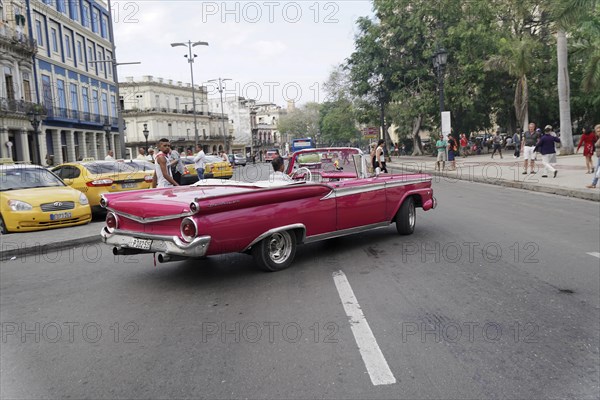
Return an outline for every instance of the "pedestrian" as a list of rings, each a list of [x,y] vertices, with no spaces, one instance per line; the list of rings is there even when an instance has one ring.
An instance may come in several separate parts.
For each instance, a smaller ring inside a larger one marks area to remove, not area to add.
[[[444,139],[444,135],[440,133],[439,139],[436,143],[437,157],[435,170],[440,171],[440,162],[441,164],[441,170],[445,170],[445,163],[447,159],[447,148],[448,144],[446,140]]]
[[[512,140],[515,147],[513,158],[519,158],[520,156],[520,151],[521,133],[521,129],[518,129],[513,136]]]
[[[138,149],[138,154],[136,158],[138,160],[147,160],[145,152],[145,148],[142,147]]]
[[[461,132],[459,141],[460,145],[460,153],[463,158],[466,158],[468,155],[468,141],[465,134]]]
[[[457,146],[455,138],[451,135],[449,135],[448,138],[448,160],[450,164],[449,170],[456,170],[456,164],[455,157],[457,149]]]
[[[598,139],[595,143],[595,150],[597,158],[597,160],[594,177],[592,181],[592,184],[585,187],[590,188],[595,188],[598,183],[598,181],[600,178],[600,124],[597,124],[594,129],[595,129],[595,133],[598,138]]]
[[[596,136],[594,132],[586,128],[582,128],[582,133],[576,152],[577,154],[583,144],[584,148],[583,154],[585,158],[587,171],[588,174],[593,173],[594,169],[592,159],[594,152],[594,145],[598,138]]]
[[[500,134],[500,130],[497,130],[495,135],[492,140],[493,144],[493,151],[491,157],[492,159],[497,151],[502,159],[503,158],[501,150],[502,146],[502,138]]]
[[[388,172],[386,166],[385,158],[384,153],[385,141],[382,139],[380,139],[377,144],[377,147],[375,151],[375,161],[374,168],[377,176],[378,172],[377,168],[379,168],[379,172],[389,173]]]
[[[527,174],[528,164],[530,168],[530,174],[535,174],[534,168],[535,166],[535,148],[537,143],[540,138],[539,134],[536,130],[536,124],[532,122],[528,126],[528,131],[523,134],[523,139],[521,142],[521,151],[524,157],[524,170],[522,174]]]
[[[155,162],[154,157],[154,150],[153,148],[149,148],[148,151],[148,153],[146,157],[146,160],[153,163]]]
[[[113,150],[108,150],[108,152],[106,156],[105,155],[105,160],[108,161],[115,161],[114,154]]]
[[[171,161],[170,166],[173,178],[177,183],[181,185],[181,179],[185,171],[185,169],[180,153],[175,150],[176,149],[171,149],[170,156]]]
[[[155,158],[155,172],[152,186],[156,188],[165,188],[179,185],[173,178],[170,166],[171,162],[170,154],[171,150],[169,140],[165,138],[161,138],[158,143],[158,147],[159,151]]]
[[[547,125],[544,130],[544,135],[541,137],[536,145],[535,149],[539,151],[542,155],[542,160],[544,167],[542,178],[548,178],[548,173],[552,173],[554,178],[556,178],[558,172],[552,164],[555,159],[556,152],[555,149],[555,144],[556,142],[560,143],[560,139],[556,136],[552,135],[553,131],[553,126]]]
[[[196,170],[199,180],[203,180],[204,178],[204,172],[206,157],[205,153],[201,144],[197,144],[196,149],[197,153],[193,160],[194,161]]]

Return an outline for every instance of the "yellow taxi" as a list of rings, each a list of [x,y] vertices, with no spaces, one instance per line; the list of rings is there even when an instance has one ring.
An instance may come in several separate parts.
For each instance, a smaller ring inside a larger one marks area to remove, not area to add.
[[[219,179],[230,179],[233,175],[233,168],[229,162],[224,160],[220,157],[212,155],[206,155],[205,165],[204,178],[208,179],[212,178]],[[197,176],[197,174],[193,160],[193,157],[186,157],[181,159],[184,163],[185,168],[188,173],[184,173],[184,177],[189,175],[190,177]]]
[[[96,160],[61,164],[51,169],[54,173],[64,180],[66,184],[78,190],[86,195],[89,201],[92,211],[96,212],[104,210],[100,207],[101,194],[108,193],[151,188],[154,173],[154,169],[145,168],[136,162],[110,161],[100,161]]]
[[[43,167],[35,165],[16,164],[14,165],[0,165],[0,233],[36,231],[47,229],[86,224],[90,222],[92,215],[87,197],[80,192],[67,186],[63,181],[54,174]]]

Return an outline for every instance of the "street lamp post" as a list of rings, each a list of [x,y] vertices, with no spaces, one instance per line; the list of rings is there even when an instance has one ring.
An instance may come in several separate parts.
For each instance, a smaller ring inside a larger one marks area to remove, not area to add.
[[[143,130],[143,134],[145,138],[146,144],[146,155],[149,155],[148,140],[149,132],[147,128],[147,123],[144,123],[143,125],[144,129]]]
[[[193,67],[194,59],[198,55],[192,53],[192,47],[199,46],[199,45],[208,46],[208,42],[199,41],[193,42],[189,40],[187,43],[183,42],[171,43],[171,47],[180,47],[178,46],[188,47],[188,54],[184,55],[188,60],[190,67],[191,80],[192,90],[192,103],[193,111],[192,109],[194,123],[195,139],[195,145],[197,146],[199,143],[199,138],[197,122],[196,112],[195,89],[194,84]],[[206,139],[204,135],[202,139]]]
[[[31,109],[27,114],[29,118],[31,124],[34,130],[35,143],[36,143],[38,163],[41,165],[42,163],[41,156],[39,153],[39,142],[38,129],[40,124],[43,119],[43,117],[46,113],[43,110],[42,106],[38,105],[34,105]],[[41,108],[42,112],[39,112]]]
[[[227,136],[224,116],[223,101],[223,93],[224,87],[223,82],[230,80],[232,80],[228,78],[216,78],[218,79],[214,79],[207,81],[210,82],[218,82],[218,90],[220,94],[220,98],[222,119],[223,129],[224,141],[224,145],[226,153],[228,154],[230,153],[229,142]]]
[[[444,110],[444,69],[447,63],[447,58],[448,54],[446,50],[442,47],[437,50],[433,57],[434,68],[436,68],[439,87],[439,93],[440,115]]]
[[[103,128],[106,134],[106,139],[104,140],[108,140],[108,150],[111,150],[111,143],[112,141],[110,137],[111,129],[111,125],[108,117],[106,117],[105,122]],[[116,156],[119,158],[119,155]]]

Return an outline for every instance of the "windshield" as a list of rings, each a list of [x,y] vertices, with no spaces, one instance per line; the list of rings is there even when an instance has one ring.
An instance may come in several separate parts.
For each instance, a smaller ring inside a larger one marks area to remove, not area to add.
[[[302,167],[307,168],[312,172],[321,174],[326,173],[330,173],[334,174],[342,172],[356,174],[357,170],[355,164],[354,154],[359,154],[359,150],[352,148],[324,148],[300,152],[293,155],[288,166],[288,174]]]
[[[136,172],[144,169],[138,165],[133,163],[113,162],[98,162],[96,163],[87,163],[83,164],[85,168],[93,174],[111,174],[124,172],[129,173]]]
[[[0,191],[36,188],[45,187],[61,187],[66,185],[58,177],[51,172],[43,168],[25,168],[0,169]]]
[[[211,163],[224,162],[224,160],[220,157],[209,155],[207,155],[205,161],[207,163]]]

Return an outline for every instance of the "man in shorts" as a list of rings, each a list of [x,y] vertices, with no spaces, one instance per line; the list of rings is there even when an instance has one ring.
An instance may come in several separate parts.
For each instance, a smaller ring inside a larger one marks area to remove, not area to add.
[[[529,123],[528,130],[523,135],[523,139],[521,142],[521,152],[524,158],[524,170],[522,174],[527,174],[528,164],[529,162],[530,168],[530,174],[535,174],[534,167],[535,161],[535,147],[537,143],[540,138],[540,134],[536,130],[536,124],[532,122],[533,123]]]
[[[445,163],[447,160],[447,154],[446,152],[448,144],[446,140],[444,139],[444,135],[440,133],[440,137],[439,139],[436,143],[437,155],[436,167],[435,169],[439,171],[440,169],[440,162],[441,164],[441,169],[445,171]]]

